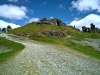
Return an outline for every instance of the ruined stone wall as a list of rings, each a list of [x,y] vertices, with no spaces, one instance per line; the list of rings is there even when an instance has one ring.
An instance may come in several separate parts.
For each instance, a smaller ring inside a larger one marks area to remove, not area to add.
[[[45,18],[44,18],[39,22],[38,23],[38,24],[47,25],[56,25],[60,27],[66,27],[66,24],[64,23],[59,19],[54,19],[48,20]]]
[[[100,33],[100,29],[99,28],[95,28],[95,26],[92,22],[90,25],[90,28],[88,28],[84,26],[83,25],[82,29],[83,32],[96,33]]]

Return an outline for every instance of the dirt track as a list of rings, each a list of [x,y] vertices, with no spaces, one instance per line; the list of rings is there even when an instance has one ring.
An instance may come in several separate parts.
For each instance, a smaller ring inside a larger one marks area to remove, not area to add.
[[[6,61],[1,64],[0,65],[0,75],[100,75],[100,60],[94,59],[85,55],[82,54],[74,51],[68,48],[63,46],[59,46],[46,44],[35,42],[24,41],[20,41],[18,42],[20,42],[26,46],[26,48],[18,54],[12,57]],[[3,36],[6,37],[16,41],[16,40],[18,41],[17,39],[15,39],[8,37],[5,35]]]

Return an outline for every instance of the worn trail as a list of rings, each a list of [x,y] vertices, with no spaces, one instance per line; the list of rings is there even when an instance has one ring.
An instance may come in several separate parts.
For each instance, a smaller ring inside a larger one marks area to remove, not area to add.
[[[1,64],[0,65],[0,75],[100,75],[100,60],[94,59],[85,55],[82,54],[74,51],[66,47],[54,45],[45,44],[36,42],[22,41],[19,42],[23,44],[27,47],[24,50],[17,54]],[[16,41],[17,40],[9,37],[7,38],[9,38]],[[7,36],[5,35],[4,35],[5,37]]]

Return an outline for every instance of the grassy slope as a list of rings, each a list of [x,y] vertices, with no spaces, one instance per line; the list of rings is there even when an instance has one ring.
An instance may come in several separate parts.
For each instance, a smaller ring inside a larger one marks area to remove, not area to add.
[[[53,44],[57,44],[67,46],[75,50],[88,55],[98,59],[100,59],[100,52],[95,50],[91,47],[87,46],[83,46],[72,42],[73,38],[75,40],[81,41],[79,40],[82,40],[86,38],[90,38],[95,39],[100,38],[100,34],[92,33],[94,34],[79,32],[78,31],[68,28],[62,28],[55,26],[46,26],[38,25],[34,23],[30,23],[32,24],[29,24],[20,28],[15,29],[10,32],[11,33],[18,35],[21,34],[28,33],[37,35],[40,33],[38,32],[50,30],[57,31],[62,31],[66,30],[66,33],[71,35],[73,37],[67,37],[56,39],[58,38],[47,37],[43,37],[33,38],[31,39],[39,41]]]
[[[14,42],[3,38],[0,38],[0,46],[3,46],[11,50],[12,50],[12,51],[0,54],[0,63],[4,61],[8,58],[12,56],[13,55],[14,55],[20,51],[24,49],[24,45],[23,45],[19,43]]]
[[[34,24],[36,23],[32,24],[31,23],[27,25],[16,29],[11,31],[10,33],[16,34],[17,36],[17,34],[28,33],[37,35],[40,31],[45,31],[49,30],[60,31],[65,30],[56,26],[45,26]]]

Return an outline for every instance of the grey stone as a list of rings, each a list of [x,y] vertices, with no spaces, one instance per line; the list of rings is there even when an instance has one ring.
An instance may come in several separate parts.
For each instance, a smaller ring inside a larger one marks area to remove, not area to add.
[[[12,28],[9,24],[7,27],[7,31],[8,33],[11,29],[12,31]]]
[[[90,25],[91,27],[91,32],[94,33],[95,33],[95,26],[92,22]]]
[[[58,31],[45,31],[40,33],[42,37],[43,36],[50,36],[55,38],[59,38],[67,36],[66,35],[66,33]]]
[[[100,29],[99,28],[95,28],[95,26],[92,22],[90,25],[90,28],[88,28],[84,26],[83,25],[82,29],[83,32],[96,33],[100,33]]]
[[[83,25],[82,30],[83,32],[87,32],[87,28],[84,26]]]
[[[44,18],[39,22],[38,23],[38,24],[47,25],[45,26],[51,25],[55,25],[61,27],[66,27],[66,24],[64,23],[59,19],[54,19],[48,20],[45,18]]]

